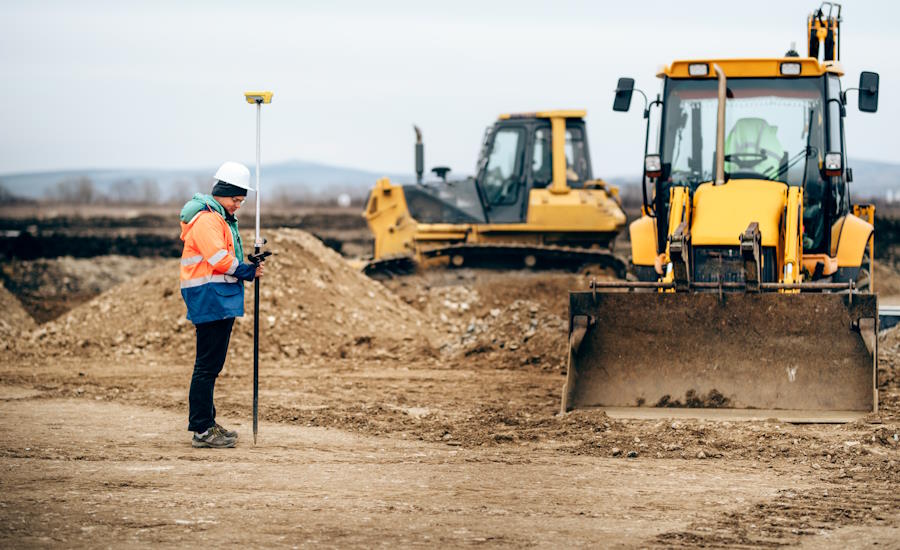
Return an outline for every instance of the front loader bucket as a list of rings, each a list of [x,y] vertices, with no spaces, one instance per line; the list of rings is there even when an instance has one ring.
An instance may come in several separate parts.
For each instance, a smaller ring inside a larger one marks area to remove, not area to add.
[[[778,418],[790,422],[847,422],[877,410],[876,375],[876,350],[877,302],[875,295],[824,293],[744,293],[574,292],[570,294],[570,331],[568,372],[562,400],[562,411],[601,406],[613,417],[702,417],[744,419]]]

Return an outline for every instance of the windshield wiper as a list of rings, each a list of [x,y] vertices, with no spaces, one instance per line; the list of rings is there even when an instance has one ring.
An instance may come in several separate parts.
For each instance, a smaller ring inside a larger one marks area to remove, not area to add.
[[[818,150],[814,147],[807,145],[807,147],[799,152],[786,163],[782,165],[772,173],[767,173],[766,175],[769,179],[774,180],[783,176],[788,172],[790,168],[797,164],[802,159],[806,159],[817,154]]]
[[[804,194],[808,177],[808,160],[811,155],[811,138],[813,126],[813,119],[814,109],[810,108],[807,138],[806,153],[804,164],[803,176],[801,188]]]

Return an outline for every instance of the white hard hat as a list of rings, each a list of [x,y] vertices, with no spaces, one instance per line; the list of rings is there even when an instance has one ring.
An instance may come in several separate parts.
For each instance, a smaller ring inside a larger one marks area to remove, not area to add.
[[[253,190],[249,183],[250,173],[249,169],[241,163],[231,161],[227,161],[220,166],[216,172],[214,177],[218,180],[253,192]]]

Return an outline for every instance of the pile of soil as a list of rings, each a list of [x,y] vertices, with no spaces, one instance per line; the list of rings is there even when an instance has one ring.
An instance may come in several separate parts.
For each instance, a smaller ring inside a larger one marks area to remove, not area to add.
[[[529,299],[517,299],[507,304],[492,308],[480,315],[460,316],[448,321],[454,336],[443,348],[451,354],[461,354],[469,359],[480,354],[489,364],[505,368],[513,368],[520,365],[538,365],[547,370],[556,370],[564,367],[566,337],[568,326],[565,317],[542,308],[539,302]],[[454,302],[447,301],[449,308],[453,313]]]
[[[31,261],[13,260],[3,263],[0,269],[0,276],[7,288],[18,296],[25,310],[40,324],[56,318],[118,284],[122,283],[159,265],[160,259],[115,255],[94,258],[76,258],[69,256],[50,259],[39,259]]]
[[[614,277],[611,273],[589,275],[553,272],[470,270],[431,270],[414,276],[385,281],[386,285],[437,324],[446,336],[441,350],[446,358],[470,363],[474,362],[495,368],[517,368],[534,364],[544,370],[563,370],[565,366],[568,320],[568,291],[587,289],[591,278],[608,280]]]
[[[22,335],[35,328],[35,321],[25,310],[15,295],[10,292],[3,284],[0,284],[0,350],[4,351],[15,349],[18,338]]]
[[[891,388],[896,389],[900,388],[900,324],[879,334],[878,351],[878,384],[879,388]]]
[[[900,274],[896,268],[888,261],[876,261],[874,271],[874,289],[878,295],[880,304],[889,304],[893,305],[900,304]]]
[[[277,253],[267,261],[267,273],[261,284],[260,355],[269,359],[315,356],[341,357],[356,356],[397,358],[404,354],[430,352],[430,342],[435,339],[431,326],[421,313],[408,306],[381,285],[351,268],[343,258],[306,232],[292,229],[280,229],[268,234],[270,250]],[[195,334],[180,293],[177,260],[158,260],[164,264],[112,289],[31,333],[31,352],[39,355],[118,356],[140,354],[165,354],[184,358],[193,356]],[[231,355],[252,357],[253,305],[253,286],[247,284],[245,295],[245,316],[237,320],[232,337]]]

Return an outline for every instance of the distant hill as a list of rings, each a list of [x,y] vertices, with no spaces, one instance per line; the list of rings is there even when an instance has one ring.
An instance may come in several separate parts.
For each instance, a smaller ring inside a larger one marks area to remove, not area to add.
[[[8,195],[36,200],[50,198],[69,200],[92,193],[95,198],[149,202],[159,202],[188,199],[195,191],[206,191],[210,188],[215,167],[186,170],[120,169],[77,170],[0,175],[0,196]],[[331,199],[345,192],[354,198],[363,198],[378,178],[386,176],[399,183],[412,183],[416,177],[411,173],[384,173],[297,160],[264,164],[262,170],[264,192],[273,198],[296,199]],[[871,198],[900,202],[900,164],[851,159],[850,164],[854,171],[854,180],[851,193],[854,200]],[[625,175],[618,177],[608,177],[598,170],[598,174],[612,183],[620,185],[626,193],[634,192],[640,179],[638,175]],[[450,177],[463,177],[468,174],[451,173]]]
[[[854,201],[858,198],[871,198],[893,202],[900,202],[900,164],[863,160],[855,160],[851,157],[848,165],[853,169],[853,181],[851,185],[851,197]]]
[[[12,196],[38,200],[49,198],[68,200],[85,193],[92,193],[95,198],[105,197],[114,200],[131,200],[159,202],[189,198],[194,192],[210,190],[215,166],[197,169],[180,170],[128,169],[92,169],[12,174],[0,174],[0,187]],[[383,173],[295,160],[263,165],[261,170],[263,191],[271,197],[296,199],[313,198],[333,198],[344,192],[354,197],[364,197],[377,179],[386,176],[397,182],[407,183],[415,180],[414,174]]]

